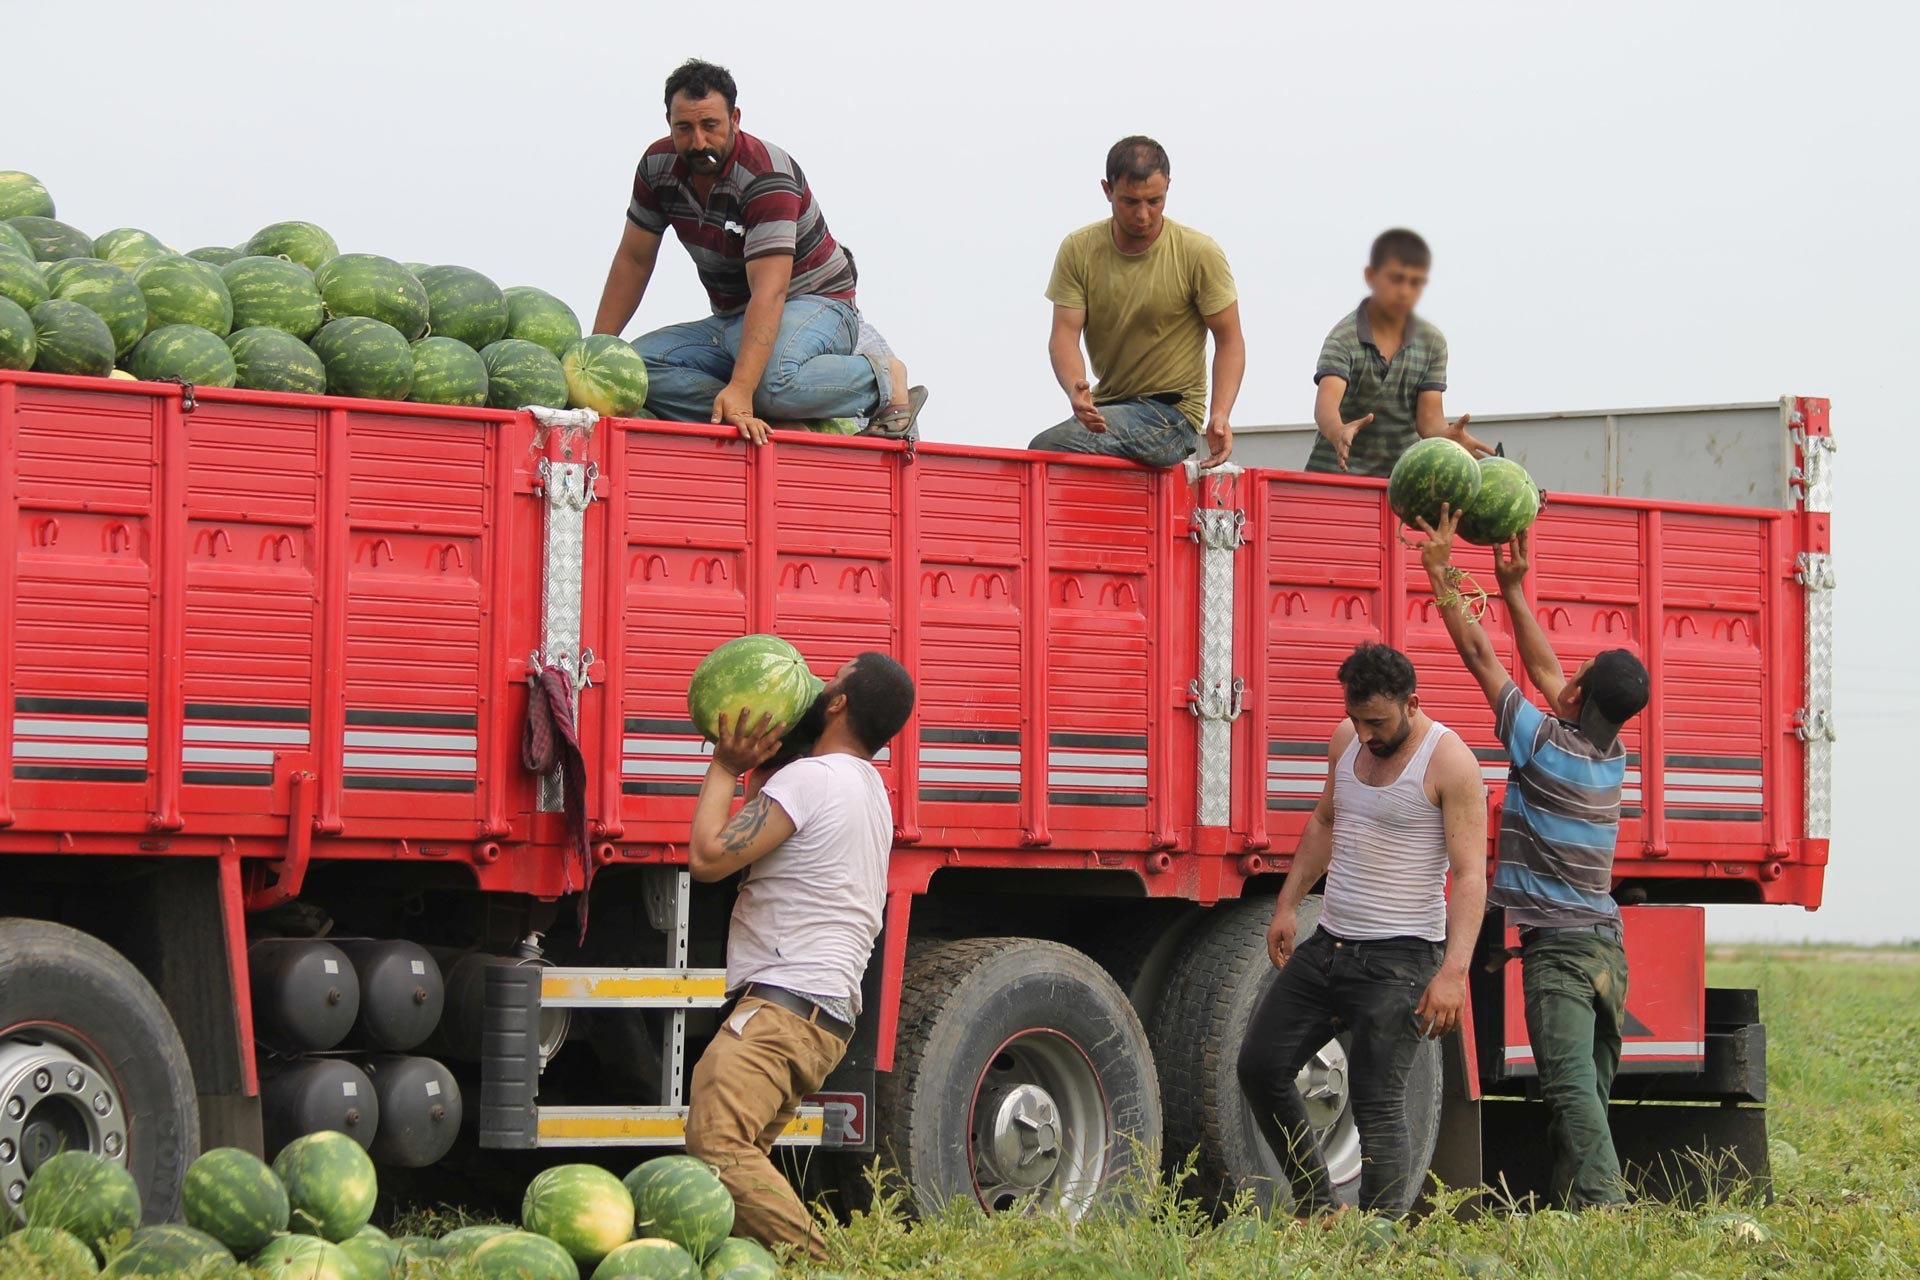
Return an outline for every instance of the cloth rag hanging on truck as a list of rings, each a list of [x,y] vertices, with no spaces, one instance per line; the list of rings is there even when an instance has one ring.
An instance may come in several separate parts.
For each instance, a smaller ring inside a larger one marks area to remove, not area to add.
[[[526,769],[543,776],[558,767],[562,772],[564,814],[574,857],[579,869],[579,901],[578,914],[581,942],[585,939],[588,920],[588,891],[593,872],[586,806],[586,770],[574,716],[573,681],[567,671],[549,664],[532,675],[528,711],[523,734],[522,761]],[[569,865],[566,888],[573,890],[573,867]]]

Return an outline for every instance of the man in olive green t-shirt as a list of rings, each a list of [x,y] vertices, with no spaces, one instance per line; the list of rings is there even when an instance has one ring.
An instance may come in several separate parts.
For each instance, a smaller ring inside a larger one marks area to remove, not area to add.
[[[1234,281],[1225,256],[1212,239],[1163,216],[1171,166],[1164,148],[1149,138],[1132,135],[1110,149],[1102,188],[1112,207],[1112,217],[1069,234],[1060,247],[1046,293],[1054,308],[1049,353],[1054,375],[1070,400],[1074,416],[1034,437],[1031,449],[1125,457],[1153,466],[1175,466],[1194,452],[1197,432],[1205,432],[1208,468],[1227,461],[1232,449],[1230,415],[1246,366]],[[1212,403],[1207,400],[1206,338],[1214,338]],[[1090,384],[1081,351],[1082,333],[1098,385]]]

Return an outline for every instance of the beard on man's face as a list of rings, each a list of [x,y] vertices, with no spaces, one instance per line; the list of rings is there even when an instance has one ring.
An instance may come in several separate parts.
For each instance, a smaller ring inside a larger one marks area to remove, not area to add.
[[[824,688],[795,723],[783,734],[780,748],[764,767],[768,773],[809,754],[824,730],[828,695]]]

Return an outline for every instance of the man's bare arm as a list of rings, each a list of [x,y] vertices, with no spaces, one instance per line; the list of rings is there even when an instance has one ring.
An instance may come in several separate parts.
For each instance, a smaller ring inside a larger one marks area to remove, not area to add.
[[[1084,308],[1075,308],[1054,304],[1048,346],[1049,359],[1056,380],[1068,397],[1075,417],[1090,431],[1105,432],[1105,418],[1093,404],[1091,387],[1081,346],[1081,337],[1086,325],[1087,314]]]
[[[1446,1035],[1458,1026],[1466,1000],[1467,977],[1485,909],[1487,846],[1487,796],[1476,757],[1457,736],[1451,736],[1436,753],[1434,763],[1436,788],[1442,812],[1450,873],[1450,886],[1447,907],[1447,942],[1440,971],[1429,984],[1416,1010],[1416,1018],[1431,1037]]]
[[[701,786],[688,842],[689,870],[693,879],[704,882],[721,880],[766,855],[794,833],[794,823],[782,807],[751,784],[748,789],[749,798],[739,811],[728,817],[738,779],[751,776],[778,751],[784,726],[774,726],[766,713],[752,724],[744,707],[734,716],[719,714],[714,753]]]
[[[1269,957],[1277,968],[1283,966],[1293,950],[1297,929],[1297,911],[1302,901],[1327,872],[1331,859],[1334,806],[1335,768],[1353,734],[1350,725],[1343,724],[1333,735],[1329,749],[1327,778],[1321,795],[1303,831],[1287,876],[1283,884],[1268,933]]]
[[[1494,549],[1496,575],[1511,622],[1519,655],[1533,684],[1551,704],[1557,705],[1566,681],[1563,667],[1533,611],[1525,590],[1525,579],[1530,566],[1530,531],[1523,531],[1512,543]]]
[[[744,313],[741,335],[730,381],[715,398],[710,421],[734,426],[755,445],[767,442],[768,428],[755,409],[754,398],[770,359],[783,317],[793,266],[791,254],[773,254],[750,260],[746,267],[751,297]]]
[[[1428,538],[1421,548],[1423,562],[1436,603],[1450,637],[1468,669],[1479,684],[1490,705],[1497,707],[1499,697],[1511,679],[1492,642],[1480,625],[1467,611],[1451,555],[1460,514],[1443,509],[1443,518],[1438,528],[1422,520],[1417,523]]]
[[[1332,444],[1341,470],[1345,471],[1354,437],[1373,421],[1373,413],[1368,413],[1347,423],[1341,419],[1341,404],[1348,386],[1347,380],[1334,374],[1327,374],[1318,379],[1313,417],[1320,434]]]
[[[1212,315],[1203,318],[1214,342],[1209,414],[1205,428],[1209,454],[1203,466],[1214,467],[1227,461],[1232,454],[1233,440],[1230,417],[1242,383],[1246,367],[1246,347],[1237,302]]]
[[[1417,392],[1415,406],[1415,431],[1423,438],[1444,437],[1452,440],[1466,448],[1477,457],[1490,456],[1494,450],[1465,430],[1471,415],[1465,414],[1452,423],[1447,422],[1442,401],[1442,391],[1429,389]]]
[[[625,224],[621,241],[611,264],[596,315],[593,333],[619,336],[633,317],[643,297],[655,266],[662,237],[645,230],[628,220]]]

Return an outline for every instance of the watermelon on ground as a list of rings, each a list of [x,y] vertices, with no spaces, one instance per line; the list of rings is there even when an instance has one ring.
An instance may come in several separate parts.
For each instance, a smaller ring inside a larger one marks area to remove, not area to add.
[[[572,1164],[547,1168],[531,1181],[522,1202],[522,1223],[525,1228],[559,1243],[582,1267],[590,1267],[619,1246],[633,1239],[635,1219],[634,1201],[619,1178],[597,1165]]]
[[[659,1238],[646,1238],[620,1247],[607,1256],[591,1274],[590,1280],[698,1280],[701,1271],[692,1256],[681,1246],[670,1240]]]
[[[20,216],[35,216],[52,218],[56,213],[54,201],[44,185],[32,175],[21,171],[0,171],[0,219],[9,219]]]
[[[1481,483],[1480,467],[1470,452],[1450,439],[1435,437],[1423,439],[1408,449],[1395,463],[1388,484],[1388,500],[1393,511],[1408,526],[1420,518],[1437,526],[1443,504],[1464,512],[1478,493]]]
[[[1541,507],[1541,492],[1526,469],[1519,463],[1504,457],[1495,456],[1479,459],[1481,483],[1477,494],[1464,510],[1457,532],[1462,540],[1481,545],[1491,545],[1509,542],[1532,525]]]
[[[380,1229],[370,1225],[337,1246],[357,1267],[363,1280],[388,1280],[393,1275],[402,1255],[401,1247]]]
[[[262,326],[280,329],[305,342],[326,321],[325,306],[311,270],[284,258],[256,256],[239,259],[218,269],[232,302],[232,328],[239,329]]]
[[[460,1261],[467,1259],[482,1244],[495,1237],[513,1232],[514,1228],[500,1224],[486,1224],[459,1228],[446,1234],[439,1242],[438,1251],[440,1256],[449,1260]]]
[[[315,280],[331,318],[357,316],[375,319],[398,329],[409,342],[426,335],[431,309],[427,293],[420,280],[394,260],[377,255],[360,253],[335,256],[315,269]]]
[[[743,708],[747,711],[750,729],[767,713],[774,728],[791,727],[810,707],[825,685],[808,668],[804,657],[789,643],[772,635],[749,635],[721,644],[702,660],[693,674],[687,695],[691,721],[706,739],[717,740],[719,716],[726,714],[730,726]],[[641,1166],[627,1178],[630,1191],[642,1173],[668,1159],[687,1162],[665,1167],[677,1171],[679,1179],[698,1182],[700,1171],[712,1180],[711,1170],[696,1158],[662,1157]],[[643,1214],[640,1224],[642,1232],[650,1230]],[[719,1234],[722,1239],[732,1227],[730,1223]],[[638,1190],[634,1191],[637,1208],[641,1200]]]
[[[703,1280],[772,1280],[778,1273],[778,1264],[769,1252],[756,1241],[739,1237],[731,1237],[720,1244],[706,1260],[702,1269]]]
[[[627,343],[615,335],[595,334],[569,346],[562,360],[571,406],[591,409],[603,415],[630,417],[639,415],[644,409],[648,387],[648,376],[644,359]]]
[[[92,1250],[77,1237],[66,1231],[48,1228],[26,1228],[0,1237],[0,1275],[12,1275],[24,1270],[29,1260],[47,1274],[50,1280],[74,1280],[99,1273],[99,1264]]]
[[[637,1233],[669,1240],[683,1247],[697,1262],[702,1262],[730,1235],[735,1217],[732,1197],[709,1165],[690,1155],[669,1155],[648,1160],[629,1173],[624,1181],[635,1202]],[[700,664],[703,670],[732,646],[742,646],[748,641],[773,642],[743,647],[721,664],[739,674],[754,671],[770,674],[796,704],[795,716],[808,705],[821,686],[791,646],[770,636],[754,636],[722,646]],[[696,726],[703,724],[701,711],[693,707],[690,694],[690,706]],[[695,688],[701,685],[700,673],[695,672]],[[711,683],[728,683],[724,676]]]
[[[469,1265],[474,1275],[484,1280],[578,1280],[579,1268],[567,1251],[555,1242],[533,1232],[509,1230],[484,1241],[469,1254]]]
[[[191,324],[224,338],[231,330],[233,315],[231,298],[217,268],[198,260],[179,255],[169,255],[147,261],[133,275],[147,302],[149,331],[171,324]]]
[[[37,339],[31,315],[11,299],[0,297],[0,369],[17,370],[30,370],[33,366],[37,350]]]
[[[251,1259],[251,1266],[257,1274],[270,1280],[364,1280],[361,1267],[336,1244],[308,1235],[290,1235],[276,1238]]]
[[[488,385],[486,366],[480,355],[466,344],[451,337],[430,336],[412,344],[414,366],[410,401],[456,406],[477,407],[486,404]]]
[[[119,1164],[93,1153],[74,1151],[56,1154],[41,1163],[30,1180],[19,1208],[28,1226],[65,1230],[96,1249],[102,1240],[139,1227],[142,1211],[138,1189],[131,1174]]]
[[[327,368],[319,357],[301,340],[279,329],[255,327],[237,331],[226,340],[235,364],[235,387],[253,390],[324,395],[327,385]]]
[[[29,313],[35,327],[37,348],[34,370],[46,373],[106,377],[114,367],[116,347],[112,333],[98,316],[82,304],[62,299],[52,299],[36,306]]]
[[[428,267],[416,275],[430,300],[430,333],[437,336],[452,338],[478,349],[499,340],[505,335],[509,319],[509,306],[503,293],[493,281],[479,272],[460,266],[443,265]]]
[[[568,393],[565,373],[560,361],[544,348],[525,340],[503,339],[484,347],[480,353],[486,366],[489,382],[488,405],[495,408],[518,409],[533,405],[564,408]]]
[[[290,1230],[336,1242],[349,1238],[366,1226],[371,1216],[377,1192],[377,1178],[371,1159],[354,1139],[334,1131],[321,1131],[294,1140],[275,1157],[273,1170],[287,1190],[291,1209]]]
[[[194,1161],[185,1175],[181,1196],[183,1215],[187,1224],[215,1238],[239,1257],[248,1257],[263,1247],[277,1234],[287,1229],[290,1209],[287,1193],[272,1169],[251,1153],[236,1147],[210,1149]]]
[[[196,260],[205,262],[218,268],[223,267],[248,255],[241,249],[222,246],[205,246],[190,251],[186,256]]]
[[[338,256],[338,247],[332,236],[316,224],[302,221],[287,221],[271,224],[255,233],[241,248],[243,256],[282,256],[316,271],[328,260]]]
[[[331,320],[314,335],[310,345],[327,367],[329,392],[339,395],[404,401],[411,390],[413,375],[413,353],[407,340],[396,328],[371,318],[355,316]]]
[[[0,247],[0,298],[5,298],[28,310],[48,300],[51,295],[43,272],[31,257]]]
[[[130,227],[123,227],[104,233],[93,241],[93,256],[131,271],[152,258],[169,255],[174,252],[150,232]]]
[[[234,1259],[228,1249],[213,1237],[189,1227],[169,1224],[142,1228],[133,1232],[126,1245],[108,1258],[102,1274],[107,1277],[177,1277],[183,1274],[205,1274],[220,1264],[230,1269]]]
[[[114,263],[88,258],[73,258],[49,264],[44,275],[53,296],[80,303],[100,317],[114,337],[117,358],[124,357],[147,331],[147,309],[144,295],[130,273]]]
[[[512,286],[503,291],[510,311],[505,336],[533,342],[545,348],[557,358],[563,358],[568,348],[582,337],[582,327],[577,315],[566,303],[550,293],[532,286]]]
[[[36,216],[20,216],[7,219],[12,227],[27,239],[37,260],[46,262],[75,257],[94,257],[92,238],[78,229],[50,217]]]
[[[235,385],[237,374],[236,364],[225,340],[203,329],[191,325],[175,324],[162,327],[145,336],[133,350],[127,367],[140,381],[177,381],[198,386],[231,387]]]
[[[0,220],[0,249],[11,250],[30,260],[34,257],[31,242],[21,233],[7,222]]]

